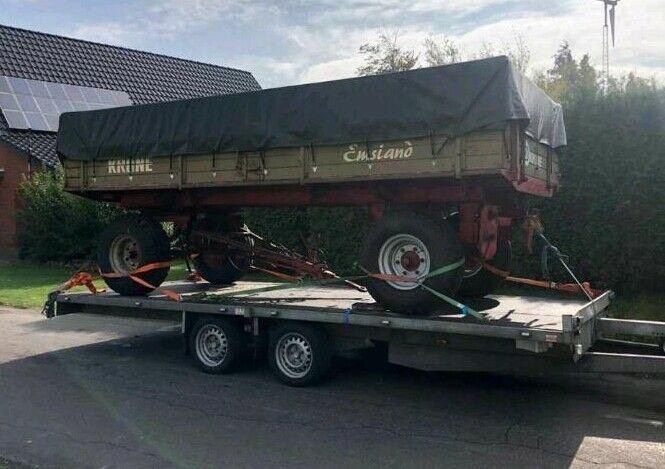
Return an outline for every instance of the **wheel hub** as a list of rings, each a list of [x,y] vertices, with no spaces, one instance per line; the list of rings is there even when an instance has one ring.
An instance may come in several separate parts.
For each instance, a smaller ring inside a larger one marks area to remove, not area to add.
[[[388,281],[387,283],[394,288],[402,290],[409,290],[418,288],[418,282],[426,276],[430,271],[430,255],[428,250],[424,243],[418,238],[410,234],[403,233],[395,235],[387,239],[380,248],[378,263],[380,273],[405,277],[405,281]]]
[[[138,240],[129,234],[121,234],[112,241],[109,251],[109,262],[114,272],[128,273],[136,270],[140,267],[141,253]]]
[[[217,326],[212,324],[202,327],[199,331],[196,340],[196,352],[201,362],[208,366],[217,366],[225,360],[228,349],[228,340],[223,330]]]
[[[300,334],[294,333],[287,334],[280,339],[275,350],[276,356],[276,361],[280,371],[290,378],[301,378],[307,374],[312,366],[313,354],[311,346],[305,337]]]
[[[421,259],[417,252],[413,251],[407,251],[402,255],[401,260],[401,264],[403,268],[407,271],[411,272],[415,272],[421,264]]]

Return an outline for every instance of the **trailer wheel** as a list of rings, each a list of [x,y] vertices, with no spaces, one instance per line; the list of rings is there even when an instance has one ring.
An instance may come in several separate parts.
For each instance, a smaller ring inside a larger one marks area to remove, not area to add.
[[[269,352],[269,362],[271,370],[278,380],[290,386],[302,387],[317,383],[325,377],[330,367],[332,355],[332,348],[327,334],[320,328],[308,325],[294,323],[279,326],[270,333]]]
[[[220,285],[226,285],[231,284],[241,278],[249,267],[249,257],[237,255],[231,252],[215,252],[214,250],[201,247],[198,256],[191,258],[196,270],[204,279],[213,284]],[[223,234],[229,233],[231,231],[241,232],[246,226],[241,223],[239,219],[235,220],[230,216],[226,214],[212,214],[194,223],[194,230],[208,231]],[[252,240],[245,236],[244,239],[251,247]]]
[[[206,373],[217,374],[227,373],[233,369],[242,353],[243,343],[242,333],[236,323],[226,318],[202,318],[197,321],[189,334],[189,349],[197,365]]]
[[[439,301],[433,294],[419,286],[416,280],[425,278],[432,271],[457,262],[464,258],[464,251],[455,231],[443,220],[435,220],[427,216],[410,212],[398,212],[384,217],[377,222],[366,235],[361,255],[361,265],[370,272],[408,277],[414,280],[409,282],[387,281],[371,278],[367,280],[367,288],[375,300],[395,312],[414,314],[429,312]],[[449,295],[455,295],[462,279],[463,265],[455,269],[425,280],[425,285],[439,292]]]
[[[475,266],[465,265],[462,283],[459,292],[461,296],[468,297],[482,297],[492,293],[498,289],[504,282],[504,278],[489,271],[479,264]],[[494,258],[490,263],[499,269],[505,271],[510,271],[512,264],[512,247],[510,241],[504,241],[500,246]]]
[[[117,273],[128,274],[148,264],[170,260],[170,243],[166,234],[160,224],[153,219],[131,214],[122,216],[113,221],[102,233],[99,240],[97,255],[97,263],[102,273]],[[143,295],[150,293],[153,289],[138,283],[128,277],[105,278],[106,284],[113,290],[122,295]],[[157,287],[166,279],[170,267],[164,267],[135,275],[148,283]]]

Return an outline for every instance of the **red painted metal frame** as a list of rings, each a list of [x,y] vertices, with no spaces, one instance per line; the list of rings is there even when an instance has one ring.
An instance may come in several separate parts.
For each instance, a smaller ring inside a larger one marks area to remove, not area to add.
[[[523,216],[514,189],[538,195],[550,196],[555,189],[544,182],[527,177],[520,181],[513,179],[515,175],[508,171],[502,176],[488,176],[458,180],[446,180],[430,178],[381,181],[366,181],[355,183],[304,185],[245,186],[162,190],[146,190],[95,192],[85,192],[86,196],[114,202],[128,209],[139,209],[159,218],[176,222],[180,226],[185,226],[192,215],[221,208],[262,206],[267,207],[292,206],[368,206],[373,220],[379,219],[390,206],[413,205],[439,207],[449,204],[458,207],[460,215],[459,233],[462,243],[470,249],[476,249],[482,258],[488,260],[494,258],[499,240],[510,239],[510,229],[514,220]]]
[[[178,212],[184,209],[205,209],[228,206],[324,206],[363,205],[374,206],[373,211],[381,212],[380,207],[389,204],[421,204],[472,201],[483,201],[487,196],[487,191],[484,185],[480,183],[461,182],[445,185],[440,180],[422,179],[423,180],[371,182],[336,184],[268,186],[241,186],[221,188],[205,188],[181,190],[149,190],[96,192],[86,192],[85,196],[116,203],[128,209],[142,209],[163,210],[167,212]],[[499,186],[504,185],[503,190],[512,190],[503,178],[496,178],[495,185]]]

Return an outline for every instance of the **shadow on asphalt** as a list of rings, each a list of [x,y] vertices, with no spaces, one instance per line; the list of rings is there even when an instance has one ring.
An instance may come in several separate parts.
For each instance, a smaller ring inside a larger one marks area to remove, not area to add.
[[[61,431],[71,435],[95,433],[95,440],[111,439],[116,432],[129,432],[133,442],[122,443],[129,446],[150,443],[156,454],[172,462],[184,458],[205,465],[216,451],[223,452],[230,431],[243,441],[259,441],[270,447],[275,432],[288,441],[295,428],[312,436],[312,455],[320,451],[320,458],[335,458],[340,450],[335,448],[334,438],[344,438],[347,451],[366,451],[378,458],[399,450],[399,441],[453,454],[460,445],[477,450],[479,462],[491,463],[498,451],[518,448],[524,452],[534,451],[545,456],[550,467],[568,467],[579,454],[580,445],[587,438],[662,443],[664,412],[614,405],[635,402],[630,398],[607,401],[606,397],[551,383],[482,374],[434,373],[417,371],[387,364],[381,353],[374,352],[336,360],[330,380],[311,388],[289,388],[274,382],[263,360],[248,360],[243,367],[232,375],[216,376],[200,373],[183,353],[182,338],[175,332],[161,332],[61,350],[0,364],[0,416],[0,431],[23,422],[38,422],[33,430],[56,435]],[[233,463],[256,462],[263,449]],[[389,450],[367,440],[368,435],[379,435]],[[523,462],[516,453],[506,464]],[[77,461],[62,459],[63,464]]]

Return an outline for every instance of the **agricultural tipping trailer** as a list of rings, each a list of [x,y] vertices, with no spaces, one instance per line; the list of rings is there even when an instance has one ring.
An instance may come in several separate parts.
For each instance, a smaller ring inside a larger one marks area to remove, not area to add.
[[[110,202],[141,213],[118,219],[101,237],[98,264],[111,288],[122,295],[148,294],[167,277],[172,246],[177,244],[204,278],[215,284],[231,284],[254,265],[257,240],[243,225],[239,208],[257,206],[361,205],[368,207],[373,223],[367,231],[359,258],[361,267],[376,276],[364,280],[369,292],[378,302],[396,313],[432,311],[441,295],[483,296],[495,288],[501,279],[489,265],[501,271],[509,270],[511,226],[524,216],[521,202],[525,194],[552,197],[560,183],[556,152],[567,143],[560,106],[516,70],[505,56],[450,65],[381,75],[163,103],[62,114],[57,148],[64,165],[66,190],[96,200]],[[309,259],[289,258],[289,274],[305,272],[323,279],[335,275]],[[170,240],[157,221],[174,221],[175,234]],[[259,256],[263,270],[279,271],[269,258]]]

